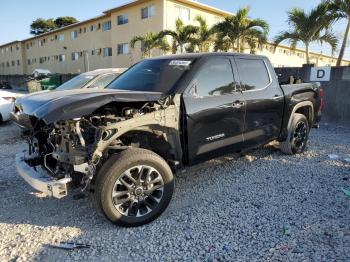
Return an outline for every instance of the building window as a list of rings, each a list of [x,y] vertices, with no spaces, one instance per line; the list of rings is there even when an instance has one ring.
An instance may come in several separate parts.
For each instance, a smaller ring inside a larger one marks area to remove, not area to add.
[[[98,23],[97,28],[97,30],[100,30],[101,29],[101,25],[102,24]]]
[[[79,53],[77,52],[73,52],[71,55],[72,61],[75,61],[79,59]]]
[[[87,32],[87,28],[85,27],[84,26],[83,32],[86,33]]]
[[[129,47],[128,43],[121,43],[123,44],[118,44],[118,55],[127,54],[129,53]]]
[[[63,42],[65,38],[64,34],[60,34],[58,38],[59,41],[62,42]]]
[[[177,18],[181,19],[183,21],[190,21],[190,10],[191,9],[187,8],[181,6],[175,5],[176,13]]]
[[[141,9],[141,18],[144,19],[145,19],[155,16],[155,7],[156,6],[152,5]]]
[[[90,28],[91,33],[92,32],[96,30],[96,25],[91,25]]]
[[[78,36],[78,31],[76,30],[71,32],[71,37],[72,39],[76,39]]]
[[[104,22],[102,26],[102,30],[103,32],[106,31],[111,30],[112,24],[111,26],[111,21],[108,21]]]
[[[59,54],[58,60],[59,58],[59,62],[64,62],[65,60],[65,56],[66,55],[62,54],[60,56]]]
[[[14,68],[15,65],[15,61],[12,61],[11,63]]]
[[[117,18],[117,24],[120,25],[127,24],[128,22],[128,15],[126,14],[122,14],[124,15],[119,15]]]
[[[17,60],[17,66],[20,66],[20,60]]]
[[[103,48],[103,55],[104,57],[108,57],[112,56],[112,48]]]

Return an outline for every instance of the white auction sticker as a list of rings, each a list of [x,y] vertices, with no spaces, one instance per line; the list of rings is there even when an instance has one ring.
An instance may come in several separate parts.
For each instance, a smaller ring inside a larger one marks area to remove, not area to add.
[[[188,66],[190,65],[192,61],[178,60],[172,60],[169,64],[169,65],[174,66]]]

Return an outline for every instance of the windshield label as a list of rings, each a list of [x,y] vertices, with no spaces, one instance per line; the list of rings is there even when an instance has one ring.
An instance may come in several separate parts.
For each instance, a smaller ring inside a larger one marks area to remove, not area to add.
[[[188,66],[190,65],[192,61],[178,60],[173,60],[168,64],[171,66]]]

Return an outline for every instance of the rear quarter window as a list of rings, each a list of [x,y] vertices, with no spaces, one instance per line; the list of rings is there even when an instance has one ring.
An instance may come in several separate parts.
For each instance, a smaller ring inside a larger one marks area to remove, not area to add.
[[[262,89],[268,86],[271,81],[268,70],[265,63],[262,59],[252,59],[239,58],[237,61],[237,67],[239,75],[241,82],[241,86],[244,91],[252,91]]]

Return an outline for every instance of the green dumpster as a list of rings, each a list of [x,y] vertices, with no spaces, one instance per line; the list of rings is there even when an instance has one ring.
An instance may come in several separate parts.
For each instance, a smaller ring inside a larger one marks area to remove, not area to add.
[[[50,76],[39,81],[41,86],[42,90],[53,90],[57,88],[57,87],[61,85],[61,78],[59,74],[53,74],[55,75],[50,75]]]

